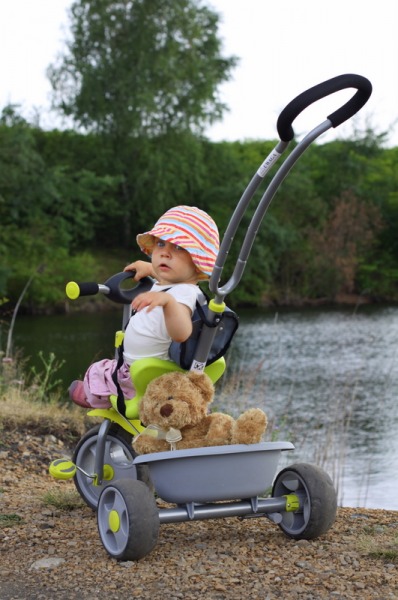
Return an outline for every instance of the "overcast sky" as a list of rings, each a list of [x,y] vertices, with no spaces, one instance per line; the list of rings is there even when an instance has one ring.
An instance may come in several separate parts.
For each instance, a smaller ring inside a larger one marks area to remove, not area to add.
[[[288,102],[304,90],[331,77],[345,73],[357,73],[371,80],[374,90],[369,102],[350,123],[326,134],[322,140],[332,139],[336,134],[349,136],[354,125],[361,130],[368,124],[377,132],[390,131],[390,145],[398,146],[398,36],[396,32],[398,20],[398,2],[389,0],[333,0],[284,0],[280,2],[269,2],[265,0],[205,0],[207,4],[221,15],[220,36],[224,42],[223,53],[236,55],[240,60],[231,80],[220,89],[222,98],[230,108],[222,122],[207,130],[207,136],[214,140],[272,139],[277,137],[275,124],[279,113]],[[10,102],[22,105],[23,116],[30,117],[36,109],[42,113],[41,126],[48,128],[60,125],[56,117],[49,112],[51,90],[45,70],[63,48],[62,42],[68,33],[67,11],[73,0],[0,0],[0,108]],[[298,138],[321,122],[352,95],[353,89],[333,95],[309,108],[295,120],[294,129]]]

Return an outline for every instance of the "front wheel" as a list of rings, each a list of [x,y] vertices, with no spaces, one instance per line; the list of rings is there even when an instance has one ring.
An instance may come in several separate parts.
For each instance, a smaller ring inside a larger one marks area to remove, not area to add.
[[[281,513],[282,519],[279,525],[286,535],[294,539],[314,539],[326,532],[332,525],[336,517],[337,505],[337,495],[332,480],[324,470],[314,465],[303,463],[297,463],[282,470],[277,476],[274,483],[272,493],[272,497],[291,496],[298,501],[298,509]]]
[[[93,427],[83,436],[77,445],[72,459],[75,465],[83,470],[81,471],[77,470],[76,474],[74,478],[76,488],[87,505],[95,511],[97,508],[99,497],[104,487],[114,480],[122,478],[130,478],[137,479],[137,468],[134,466],[133,461],[136,455],[131,446],[132,436],[116,424],[112,424],[108,432],[105,446],[104,465],[104,479],[102,485],[95,485],[94,479],[88,475],[94,475],[98,435],[100,426]]]
[[[126,479],[113,482],[103,490],[99,499],[97,514],[97,521],[99,534],[104,547],[110,556],[119,560],[138,560],[150,553],[157,543],[160,522],[158,510],[154,496],[142,481]]]

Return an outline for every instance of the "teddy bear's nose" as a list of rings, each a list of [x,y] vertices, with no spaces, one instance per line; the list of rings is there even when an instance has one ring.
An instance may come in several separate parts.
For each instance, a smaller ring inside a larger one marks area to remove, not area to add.
[[[168,417],[172,414],[173,410],[173,406],[170,404],[164,404],[160,409],[160,415],[163,417]]]

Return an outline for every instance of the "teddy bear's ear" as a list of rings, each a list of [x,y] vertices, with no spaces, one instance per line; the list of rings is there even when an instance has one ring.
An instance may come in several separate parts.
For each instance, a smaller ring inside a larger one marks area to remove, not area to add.
[[[148,416],[145,409],[145,397],[143,396],[140,402],[139,407],[139,418],[141,422],[143,425],[147,425],[149,424],[148,420]]]
[[[214,388],[213,384],[211,380],[207,374],[193,371],[188,371],[187,376],[191,381],[199,390],[203,397],[206,403],[212,402],[214,394]]]

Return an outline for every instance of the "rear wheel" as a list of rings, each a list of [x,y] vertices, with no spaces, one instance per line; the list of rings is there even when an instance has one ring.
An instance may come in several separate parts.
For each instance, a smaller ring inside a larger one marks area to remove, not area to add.
[[[275,480],[272,493],[272,497],[290,496],[292,506],[298,502],[298,509],[281,513],[282,519],[278,526],[290,537],[296,539],[313,539],[325,533],[331,526],[335,519],[337,507],[337,497],[332,480],[324,470],[314,465],[303,463],[298,463],[284,469],[278,474]]]
[[[143,482],[129,479],[116,481],[105,488],[101,494],[98,505],[97,516],[98,531],[104,547],[110,556],[119,560],[138,560],[150,553],[157,543],[159,528],[159,513],[154,496]]]
[[[123,478],[142,479],[148,484],[149,480],[147,468],[135,467],[133,461],[136,455],[131,445],[132,437],[129,433],[116,424],[112,424],[108,432],[105,446],[104,467],[104,476],[102,485],[94,485],[94,479],[88,476],[94,474],[99,425],[89,430],[81,439],[77,445],[72,459],[75,465],[83,470],[87,475],[78,470],[74,478],[75,484],[79,493],[88,506],[96,511],[99,497],[104,487],[114,480]]]

